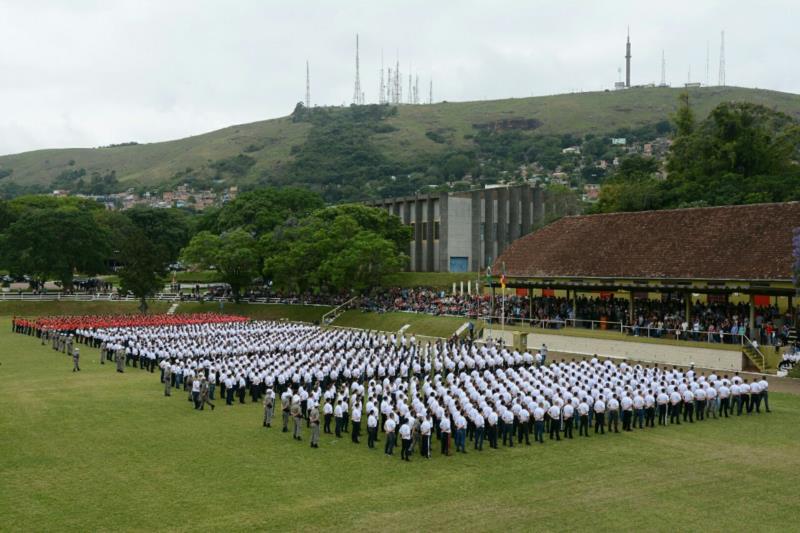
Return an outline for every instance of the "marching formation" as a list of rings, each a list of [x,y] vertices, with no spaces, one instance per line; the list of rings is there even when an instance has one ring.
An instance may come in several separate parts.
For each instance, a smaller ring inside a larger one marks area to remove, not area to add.
[[[226,321],[201,322],[192,320],[182,323],[88,327],[82,323],[75,330],[48,330],[17,331],[51,338],[54,349],[77,355],[77,343],[100,347],[102,363],[112,359],[121,373],[128,365],[154,373],[157,367],[166,397],[175,389],[185,392],[195,409],[214,408],[215,393],[229,406],[257,401],[263,405],[263,426],[270,429],[277,409],[280,414],[281,429],[300,442],[308,431],[310,446],[318,449],[322,432],[360,444],[365,432],[369,449],[382,442],[384,453],[391,456],[399,446],[401,459],[408,461],[417,454],[430,459],[436,438],[441,455],[505,446],[510,447],[577,438],[600,434],[623,432],[751,414],[769,410],[768,380],[753,380],[665,367],[597,360],[548,361],[547,352],[522,353],[499,344],[478,345],[467,341],[418,342],[415,338],[353,330],[329,330],[297,323]]]

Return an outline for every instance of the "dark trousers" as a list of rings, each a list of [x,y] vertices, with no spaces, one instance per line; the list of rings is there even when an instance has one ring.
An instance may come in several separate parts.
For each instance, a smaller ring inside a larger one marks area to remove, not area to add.
[[[391,432],[386,434],[385,453],[389,455],[393,455],[393,450],[395,442],[395,432]]]
[[[368,446],[369,448],[373,448],[377,435],[377,426],[375,427],[368,427]]]
[[[410,455],[411,439],[401,439],[401,459],[403,460],[410,461]]]
[[[441,435],[441,454],[447,456],[449,455],[450,445],[450,433],[442,432]]]
[[[724,398],[720,400],[719,416],[720,415],[725,417],[726,418],[728,417],[730,402],[730,398]]]
[[[565,439],[567,438],[572,439],[573,437],[573,422],[572,418],[568,418],[570,419],[564,419],[564,435]]]
[[[544,430],[544,425],[545,425],[543,420],[536,420],[534,423],[534,435],[535,441],[542,443],[544,442],[543,438]]]
[[[360,429],[361,422],[359,421],[353,421],[352,426],[351,440],[355,443],[359,443]]]
[[[696,403],[696,412],[697,420],[704,420],[705,416],[706,406],[706,400],[698,400]]]
[[[522,443],[524,438],[526,445],[530,445],[529,434],[529,426],[527,422],[519,422],[517,427],[518,429],[518,443]]]
[[[332,414],[325,414],[324,417],[324,433],[329,434],[331,433],[330,426],[331,421],[332,417]]]
[[[645,409],[645,427],[654,427],[655,419],[655,407],[649,407]]]
[[[605,413],[599,413],[595,412],[595,423],[594,432],[598,434],[598,429],[601,434],[605,434]]]
[[[503,422],[502,424],[503,442],[504,446],[508,446],[513,447],[514,436],[512,432],[513,426],[509,423]]]
[[[659,425],[666,425],[667,413],[667,405],[665,404],[663,405],[659,405],[658,408],[658,413]]]
[[[342,417],[335,417],[335,435],[338,439],[339,438],[341,437],[341,433],[343,426],[343,421]]]
[[[560,419],[550,419],[550,427],[549,436],[550,440],[553,440],[555,435],[555,439],[560,441]]]
[[[631,431],[632,429],[631,424],[632,426],[632,411],[628,410],[624,410],[623,413],[623,431]]]
[[[588,414],[586,415],[581,415],[579,418],[579,436],[588,436]]]
[[[488,436],[491,448],[497,448],[498,444],[498,429],[496,424],[494,425],[489,425],[488,430]]]
[[[694,422],[694,407],[693,402],[684,402],[683,411],[683,422],[687,421],[687,416],[689,422],[692,423]]]
[[[680,416],[681,408],[680,404],[670,405],[670,414],[669,418],[670,424],[676,423],[674,424],[680,425]]]
[[[226,391],[226,404],[228,405],[232,405],[233,403],[234,389],[229,387]]]
[[[420,445],[421,456],[428,458],[430,457],[430,446],[431,434],[427,435],[421,435],[421,447]]]

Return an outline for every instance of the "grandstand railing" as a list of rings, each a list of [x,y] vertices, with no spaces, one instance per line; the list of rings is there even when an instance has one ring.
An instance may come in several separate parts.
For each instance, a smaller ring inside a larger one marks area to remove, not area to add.
[[[344,311],[348,309],[351,304],[360,297],[356,296],[336,307],[324,315],[321,320],[321,323],[326,325],[330,324],[340,316]]]
[[[661,339],[679,340],[744,346],[746,337],[743,333],[730,333],[719,331],[710,332],[702,330],[694,331],[691,327],[687,329],[642,327],[613,321],[581,319],[526,319],[510,316],[492,316],[484,315],[474,319],[487,321],[487,326],[496,329],[505,325],[524,325],[534,329],[560,329],[569,328],[586,329],[598,331],[614,331],[635,337]]]

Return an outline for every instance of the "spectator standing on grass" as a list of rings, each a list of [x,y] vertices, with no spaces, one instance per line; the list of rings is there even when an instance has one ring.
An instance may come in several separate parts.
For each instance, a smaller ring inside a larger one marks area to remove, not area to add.
[[[320,437],[320,429],[319,410],[316,401],[312,400],[308,400],[311,405],[309,414],[309,418],[311,433],[311,442],[310,446],[317,449]]]
[[[172,376],[171,364],[166,359],[163,363],[163,375],[164,391],[164,395],[168,397],[171,396]]]
[[[301,440],[302,414],[302,410],[300,404],[300,399],[298,395],[294,395],[292,398],[290,410],[293,421],[293,439],[297,440]]]
[[[79,349],[76,347],[72,349],[73,368],[73,372],[78,371],[80,371],[79,362],[79,356],[80,358]]]

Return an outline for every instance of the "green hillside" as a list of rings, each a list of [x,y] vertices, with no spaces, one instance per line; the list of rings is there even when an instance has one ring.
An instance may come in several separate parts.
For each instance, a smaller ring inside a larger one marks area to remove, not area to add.
[[[482,131],[519,130],[528,135],[602,135],[654,124],[669,117],[676,108],[680,88],[638,88],[624,91],[580,93],[516,99],[424,105],[402,105],[379,116],[342,119],[355,111],[339,108],[315,108],[307,121],[296,116],[250,123],[169,142],[84,149],[48,149],[0,157],[0,186],[38,186],[51,189],[57,176],[81,170],[87,183],[94,172],[103,175],[115,172],[115,188],[168,186],[195,179],[197,186],[301,183],[325,190],[349,184],[354,189],[339,196],[390,194],[393,188],[376,188],[371,180],[383,175],[383,187],[391,176],[415,173],[431,175],[446,165],[448,154],[468,153],[475,148],[474,136]],[[800,95],[763,90],[728,87],[690,89],[693,106],[701,118],[722,101],[745,101],[762,104],[800,118]],[[342,158],[328,165],[331,154]],[[325,194],[329,200],[337,200],[336,195]]]

